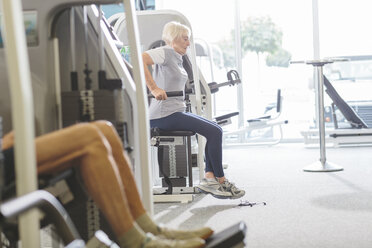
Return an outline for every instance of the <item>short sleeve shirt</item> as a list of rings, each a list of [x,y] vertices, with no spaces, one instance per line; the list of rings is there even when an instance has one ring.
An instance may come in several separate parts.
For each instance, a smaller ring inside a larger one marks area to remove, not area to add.
[[[163,46],[158,48],[146,51],[146,52],[152,59],[155,65],[153,72],[153,78],[158,87],[165,90],[166,92],[173,91],[184,91],[185,85],[188,78],[187,73],[183,67],[182,62],[182,55],[176,52],[172,47],[168,46]],[[162,118],[167,116],[176,112],[184,112],[186,107],[185,108],[184,97],[182,96],[180,97],[170,97],[166,100],[162,100],[160,101],[153,98],[151,100],[149,110],[150,120]]]

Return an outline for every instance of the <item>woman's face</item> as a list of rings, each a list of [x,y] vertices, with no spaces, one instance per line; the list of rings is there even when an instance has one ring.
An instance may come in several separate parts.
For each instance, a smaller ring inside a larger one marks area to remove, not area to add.
[[[172,44],[173,49],[178,53],[182,55],[186,54],[187,48],[189,47],[190,43],[189,36],[185,32],[182,36],[174,40]]]

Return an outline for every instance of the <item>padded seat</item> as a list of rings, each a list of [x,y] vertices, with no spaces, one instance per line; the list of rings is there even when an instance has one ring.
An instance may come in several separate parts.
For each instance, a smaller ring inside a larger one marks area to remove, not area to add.
[[[163,130],[159,128],[151,128],[151,137],[158,136],[175,136],[180,137],[178,136],[183,136],[187,137],[195,135],[195,132],[193,131],[171,131]]]

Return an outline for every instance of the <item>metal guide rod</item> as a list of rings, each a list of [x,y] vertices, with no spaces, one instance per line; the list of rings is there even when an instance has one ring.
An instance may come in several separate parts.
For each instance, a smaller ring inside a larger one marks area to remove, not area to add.
[[[21,0],[1,0],[4,25],[4,40],[7,66],[11,98],[13,128],[15,132],[15,162],[16,184],[17,195],[23,195],[37,189],[37,180],[36,163],[34,139],[34,114],[30,70],[25,31]],[[35,210],[19,217],[19,230],[22,243],[31,248],[36,248],[40,247],[39,223],[38,212]]]
[[[91,90],[92,79],[90,77],[91,70],[89,68],[89,52],[88,43],[89,39],[88,38],[88,21],[87,6],[83,6],[83,20],[84,30],[85,48],[85,67],[84,71],[85,77],[85,90]]]
[[[88,65],[89,60],[88,41],[88,21],[87,10],[87,6],[83,6],[83,18],[84,32],[85,50],[85,59],[86,67],[90,67]]]
[[[75,39],[76,41],[75,34],[75,11],[74,7],[71,7],[70,14],[70,37],[71,55],[71,59],[72,71],[76,72],[76,50]]]
[[[59,41],[57,37],[54,37],[52,40],[53,45],[54,61],[55,82],[56,105],[57,117],[57,122],[58,128],[62,128],[63,127],[62,120],[62,104],[61,93],[60,66],[59,46]]]
[[[133,0],[123,0],[128,28],[128,39],[131,50],[131,59],[133,67],[133,76],[136,87],[136,98],[138,110],[138,121],[139,125],[135,131],[139,138],[139,143],[138,152],[141,151],[140,161],[135,161],[141,165],[141,181],[138,185],[142,194],[142,200],[146,209],[152,216],[154,212],[153,205],[152,184],[153,185],[151,168],[150,157],[150,128],[148,116],[148,106],[146,86],[144,76],[144,70],[140,47],[140,43],[138,27],[138,23]]]
[[[101,26],[102,14],[102,10],[101,5],[98,5],[97,7],[99,16],[98,17],[97,21],[98,35],[99,53],[99,68],[101,71],[105,70],[104,52],[103,37],[102,29]]]
[[[72,66],[70,74],[71,86],[71,90],[73,91],[77,91],[78,89],[78,75],[76,67],[76,48],[75,23],[75,7],[71,7],[70,14],[70,18],[69,22],[70,26],[70,37],[71,57],[71,66]]]

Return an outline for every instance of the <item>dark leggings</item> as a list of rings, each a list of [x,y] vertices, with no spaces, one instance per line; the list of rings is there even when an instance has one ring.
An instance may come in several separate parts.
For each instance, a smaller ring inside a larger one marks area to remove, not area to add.
[[[193,131],[203,136],[207,139],[205,150],[205,159],[206,165],[205,172],[213,172],[216,177],[223,177],[224,175],[222,164],[222,131],[221,127],[217,124],[204,118],[194,114],[185,112],[176,112],[166,117],[150,120],[150,124],[151,128],[157,127],[164,130],[173,131]]]

